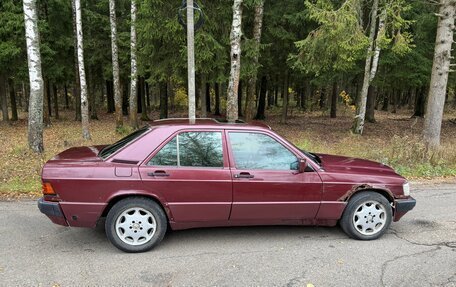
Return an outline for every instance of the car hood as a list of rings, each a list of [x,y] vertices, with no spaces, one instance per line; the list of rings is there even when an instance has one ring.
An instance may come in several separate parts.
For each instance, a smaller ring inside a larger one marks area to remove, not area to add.
[[[350,157],[332,155],[324,154],[317,154],[321,160],[321,165],[324,170],[328,172],[347,173],[367,174],[378,175],[398,175],[393,169],[386,165],[373,161],[362,159]]]
[[[97,156],[101,149],[105,147],[104,145],[94,146],[74,147],[66,150],[60,153],[50,160],[53,161],[77,162],[97,162],[103,160]]]

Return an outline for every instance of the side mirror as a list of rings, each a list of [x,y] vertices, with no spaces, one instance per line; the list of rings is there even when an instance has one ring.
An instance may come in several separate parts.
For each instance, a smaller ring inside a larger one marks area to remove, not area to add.
[[[299,173],[301,173],[305,172],[305,171],[307,167],[307,163],[306,159],[299,159],[299,170],[298,168]]]

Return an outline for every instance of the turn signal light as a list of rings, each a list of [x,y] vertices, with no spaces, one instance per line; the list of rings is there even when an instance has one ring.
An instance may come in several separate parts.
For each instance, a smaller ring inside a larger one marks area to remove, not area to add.
[[[55,191],[53,189],[52,185],[49,183],[43,183],[42,186],[42,190],[44,195],[56,195]]]

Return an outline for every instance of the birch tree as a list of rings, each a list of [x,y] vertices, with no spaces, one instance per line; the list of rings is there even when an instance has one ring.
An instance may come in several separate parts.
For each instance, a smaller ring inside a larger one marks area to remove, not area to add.
[[[233,18],[231,31],[230,36],[231,51],[230,55],[231,59],[230,64],[231,62],[229,82],[227,92],[228,96],[227,101],[227,118],[228,122],[234,123],[238,118],[238,90],[240,73],[240,69],[241,61],[240,63],[241,51],[241,38],[242,34],[241,30],[242,20],[242,0],[235,0],[232,7],[233,13]]]
[[[131,0],[131,35],[130,39],[131,43],[131,82],[130,89],[129,109],[130,126],[134,129],[138,129],[137,101],[137,73],[136,50],[136,31],[135,27],[136,17],[136,5],[135,0]]]
[[[113,74],[114,98],[115,105],[116,123],[116,128],[119,128],[123,126],[122,101],[123,100],[121,96],[120,89],[120,83],[119,62],[118,58],[117,35],[116,10],[115,7],[115,0],[109,0],[110,17],[111,35],[112,62]]]
[[[23,3],[26,40],[28,64],[29,71],[30,87],[29,112],[28,127],[28,143],[30,148],[35,152],[42,153],[44,149],[43,142],[43,82],[41,68],[41,57],[39,43],[38,19],[36,5],[36,0],[24,0]]]
[[[189,118],[191,122],[194,122],[196,117],[196,110],[195,87],[195,64],[194,41],[194,13],[193,6],[194,8],[193,0],[187,0],[187,7],[186,11],[187,23],[187,55],[188,59],[187,63],[188,75],[188,100]]]
[[[83,139],[87,140],[91,139],[89,128],[89,115],[88,102],[87,87],[85,70],[84,65],[83,39],[82,23],[81,10],[80,0],[75,0],[76,18],[77,42],[78,63],[79,69],[80,82],[81,98],[81,113],[82,131],[82,135]]]
[[[75,98],[75,121],[81,121],[81,101],[80,80],[78,62],[77,36],[76,19],[76,9],[75,2],[76,1],[72,0],[72,8],[73,30],[74,60],[74,69],[75,71],[73,89],[73,95]]]
[[[373,2],[371,13],[371,18],[369,38],[369,43],[368,48],[366,54],[366,59],[364,71],[364,76],[363,83],[360,96],[358,100],[356,113],[352,129],[353,133],[358,134],[362,134],[364,126],[365,119],[367,98],[368,90],[371,80],[372,58],[372,53],[374,45],[374,39],[376,30],[377,20],[378,5],[379,1],[375,0]],[[377,59],[378,62],[378,56]]]
[[[248,89],[246,101],[246,106],[244,115],[246,121],[250,121],[253,116],[253,111],[254,107],[253,106],[255,95],[256,85],[257,79],[258,63],[262,29],[263,16],[264,6],[264,1],[262,0],[255,7],[254,21],[253,32],[253,38],[255,43],[254,47],[255,51],[253,59],[253,75],[249,78],[248,83]]]
[[[440,145],[440,136],[442,119],[449,73],[450,72],[451,48],[453,41],[453,33],[455,29],[454,21],[456,0],[441,0],[438,16],[437,34],[436,35],[434,55],[426,114],[423,133],[423,139],[428,151],[430,153],[437,151]]]

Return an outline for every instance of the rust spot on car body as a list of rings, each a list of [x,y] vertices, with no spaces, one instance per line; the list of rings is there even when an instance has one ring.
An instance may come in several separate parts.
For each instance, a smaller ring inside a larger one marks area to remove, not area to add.
[[[361,184],[359,185],[355,185],[342,196],[337,200],[340,201],[348,201],[348,199],[352,197],[351,196],[357,192],[362,191],[370,191],[379,192],[384,195],[386,194],[387,199],[390,201],[394,200],[394,196],[392,192],[387,188],[384,186],[379,186],[367,184]]]

